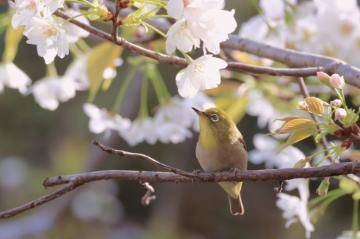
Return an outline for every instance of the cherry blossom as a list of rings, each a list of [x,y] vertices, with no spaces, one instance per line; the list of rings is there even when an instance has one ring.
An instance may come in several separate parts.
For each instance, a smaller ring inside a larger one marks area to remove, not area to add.
[[[200,40],[203,41],[205,49],[214,54],[218,54],[220,51],[220,43],[228,39],[228,35],[235,30],[237,24],[234,17],[234,11],[221,10],[224,6],[224,0],[189,0],[185,1],[179,0],[169,0],[167,7],[168,14],[178,20],[170,29],[168,33],[167,49],[168,53],[172,53],[177,48],[182,51],[187,52],[191,51],[193,47],[199,47]],[[176,37],[181,37],[175,41]]]
[[[156,132],[155,130],[155,126],[152,118],[141,118],[134,120],[131,124],[128,130],[124,131],[123,130],[120,134],[130,146],[133,146],[145,141],[149,144],[153,144],[156,142],[157,138]]]
[[[44,58],[46,65],[52,62],[57,55],[62,58],[69,53],[69,42],[65,30],[61,26],[54,18],[50,17],[33,17],[25,29],[24,34],[28,39],[26,43],[36,45],[38,55]]]
[[[166,50],[168,54],[172,53],[177,49],[184,52],[190,52],[194,47],[196,48],[200,47],[200,39],[195,37],[192,33],[190,28],[188,27],[188,23],[183,19],[179,20],[175,23],[175,24],[171,26],[167,34],[166,46]]]
[[[64,0],[15,0],[14,2],[10,1],[12,7],[15,8],[15,13],[12,18],[12,24],[14,28],[17,28],[22,25],[26,25],[30,22],[33,17],[43,15],[49,16],[51,14],[57,9],[62,7],[64,3]]]
[[[337,108],[335,111],[335,119],[337,120],[341,120],[345,118],[347,114],[346,110],[342,108]]]
[[[53,111],[58,108],[60,102],[64,102],[74,97],[76,93],[76,85],[72,79],[65,77],[46,77],[34,83],[31,89],[32,94],[33,94],[36,101],[42,108]]]
[[[193,61],[183,70],[178,73],[176,77],[176,82],[178,89],[179,94],[183,97],[189,98],[195,96],[197,92],[207,89],[215,88],[221,83],[221,79],[220,70],[226,68],[227,64],[224,60],[214,57],[211,55],[205,55]]]
[[[117,114],[113,114],[109,112],[105,109],[101,109],[94,105],[95,104],[86,103],[83,105],[83,109],[86,115],[90,118],[89,123],[89,128],[92,133],[98,134],[103,133],[107,133],[111,131],[117,131],[115,132],[120,133],[130,128],[130,120],[124,118]]]
[[[306,237],[309,238],[312,231],[314,231],[314,227],[311,222],[309,214],[307,208],[307,200],[304,200],[298,197],[290,195],[283,193],[278,193],[278,199],[276,203],[276,204],[283,212],[282,216],[286,219],[286,222],[285,227],[287,228],[292,224],[297,221],[300,221],[306,231]]]
[[[332,74],[329,80],[330,85],[335,88],[338,89],[343,89],[343,88],[345,84],[345,82],[344,77],[337,74],[333,74],[333,76]]]
[[[14,64],[11,62],[7,62],[0,64],[0,92],[2,92],[5,86],[10,88],[19,90],[20,93],[25,94],[27,91],[28,86],[31,84],[31,79],[19,68]]]

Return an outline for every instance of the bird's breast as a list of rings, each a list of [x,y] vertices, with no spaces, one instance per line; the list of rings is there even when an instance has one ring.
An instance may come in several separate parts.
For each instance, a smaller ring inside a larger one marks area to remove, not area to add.
[[[196,156],[202,169],[207,172],[224,170],[232,168],[247,169],[247,152],[244,147],[242,143],[238,142],[231,144],[224,145],[220,148],[215,148],[211,149],[203,147],[199,140],[196,149]]]

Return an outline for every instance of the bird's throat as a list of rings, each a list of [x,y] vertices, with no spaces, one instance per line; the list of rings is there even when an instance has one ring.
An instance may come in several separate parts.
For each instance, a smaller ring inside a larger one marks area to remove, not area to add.
[[[219,144],[219,143],[215,134],[211,127],[205,127],[207,126],[201,123],[200,126],[201,130],[200,131],[199,141],[202,147],[206,149],[215,149]],[[206,124],[208,122],[202,122]]]

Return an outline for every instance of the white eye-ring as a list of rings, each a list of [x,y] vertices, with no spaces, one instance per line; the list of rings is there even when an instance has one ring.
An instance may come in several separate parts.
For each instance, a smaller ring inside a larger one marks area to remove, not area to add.
[[[218,115],[214,113],[215,114],[211,114],[210,117],[210,118],[212,122],[216,122],[219,121],[219,116]]]

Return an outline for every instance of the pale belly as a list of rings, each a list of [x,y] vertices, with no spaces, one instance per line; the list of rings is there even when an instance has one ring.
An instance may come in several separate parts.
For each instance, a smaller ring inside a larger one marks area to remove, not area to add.
[[[207,172],[216,171],[220,171],[232,168],[247,169],[247,153],[242,144],[239,142],[223,147],[222,149],[208,150],[203,149],[200,143],[198,141],[196,149],[196,156],[202,169]]]

